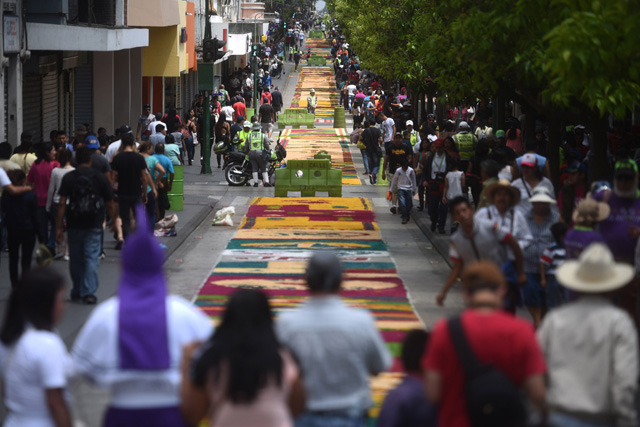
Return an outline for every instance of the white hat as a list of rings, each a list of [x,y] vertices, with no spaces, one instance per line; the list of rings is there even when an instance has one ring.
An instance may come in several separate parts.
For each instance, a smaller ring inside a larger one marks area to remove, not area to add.
[[[597,293],[611,291],[619,288],[625,285],[631,281],[635,273],[633,267],[629,265],[615,262],[611,253],[607,246],[601,243],[593,243],[582,252],[578,260],[574,260],[566,261],[559,266],[556,271],[556,279],[563,285],[568,288],[579,292],[590,293]]]
[[[532,197],[528,200],[532,203],[537,202],[553,204],[556,204],[556,201],[549,189],[546,187],[541,186],[537,186],[533,191]]]
[[[537,158],[535,154],[531,153],[527,153],[522,156],[521,161],[521,166],[536,167],[537,165]]]
[[[243,128],[248,128],[246,127],[250,128],[251,126],[251,122],[247,121],[244,121],[243,126]]]
[[[413,126],[414,124],[412,120],[408,120],[407,122],[406,120],[406,126]]]

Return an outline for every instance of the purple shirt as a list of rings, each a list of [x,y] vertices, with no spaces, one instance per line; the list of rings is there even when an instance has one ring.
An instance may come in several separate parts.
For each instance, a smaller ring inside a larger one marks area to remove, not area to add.
[[[404,379],[401,384],[388,394],[382,406],[377,423],[377,427],[433,427],[437,426],[437,413],[436,406],[427,401],[425,393],[425,386],[422,380],[416,376],[409,374]]]
[[[566,251],[566,259],[570,260],[578,259],[583,250],[592,243],[597,242],[606,244],[607,243],[603,237],[602,234],[589,228],[577,226],[576,226],[567,232],[564,239],[564,244]]]
[[[599,223],[599,230],[615,258],[621,260],[626,260],[633,263],[637,239],[633,239],[628,232],[630,226],[640,227],[640,196],[632,199],[619,197],[612,191],[609,203],[611,211],[609,217]]]

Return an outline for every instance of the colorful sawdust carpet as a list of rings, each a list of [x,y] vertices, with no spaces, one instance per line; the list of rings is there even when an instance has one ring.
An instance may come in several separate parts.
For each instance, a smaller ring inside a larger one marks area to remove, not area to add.
[[[219,319],[229,296],[238,288],[258,288],[269,295],[271,304],[276,314],[293,309],[308,297],[304,280],[304,268],[313,251],[332,250],[341,258],[345,272],[342,296],[346,303],[355,307],[366,308],[374,315],[378,327],[395,359],[393,369],[371,380],[375,407],[370,411],[373,417],[377,416],[384,397],[402,378],[399,360],[401,342],[407,330],[423,327],[409,302],[407,292],[383,241],[369,201],[363,198],[255,198],[236,235],[230,242],[197,297],[196,304],[215,320]]]
[[[318,102],[316,110],[316,116],[322,118],[333,118],[334,114],[334,108],[339,106],[339,96],[335,87],[335,82],[333,76],[333,72],[331,67],[304,67],[300,72],[298,80],[291,105],[291,108],[306,108],[307,104],[307,97],[311,88],[315,89]]]
[[[280,135],[280,142],[284,145],[287,150],[287,161],[294,159],[312,159],[317,152],[321,150],[327,151],[331,156],[331,164],[333,168],[342,169],[342,181],[343,185],[361,185],[361,181],[358,177],[349,147],[349,137],[345,129],[323,128],[317,128],[315,129],[284,129]]]

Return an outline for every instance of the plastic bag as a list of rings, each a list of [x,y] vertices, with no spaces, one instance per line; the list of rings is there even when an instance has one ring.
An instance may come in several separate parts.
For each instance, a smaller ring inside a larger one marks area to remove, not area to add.
[[[212,225],[215,226],[220,225],[233,226],[233,221],[231,217],[235,215],[235,209],[232,205],[224,208],[217,211],[213,220],[212,221]]]

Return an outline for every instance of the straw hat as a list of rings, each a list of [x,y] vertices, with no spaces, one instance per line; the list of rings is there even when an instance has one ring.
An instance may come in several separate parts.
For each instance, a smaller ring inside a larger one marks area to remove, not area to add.
[[[611,291],[620,288],[630,282],[634,276],[635,272],[633,267],[629,265],[615,262],[611,253],[607,246],[601,243],[593,243],[582,252],[578,260],[574,260],[566,261],[557,268],[556,273],[557,281],[569,289],[580,292],[587,293],[598,293]]]
[[[577,224],[586,223],[592,223],[599,222],[607,218],[610,213],[610,206],[606,203],[597,201],[591,198],[586,198],[580,201],[572,216],[573,222]]]
[[[521,194],[519,190],[511,185],[509,181],[505,179],[501,179],[496,183],[489,185],[485,190],[485,195],[487,199],[492,202],[496,191],[501,190],[506,190],[510,193],[511,199],[511,207],[515,206],[520,202]]]
[[[532,203],[537,202],[543,203],[556,204],[556,201],[549,189],[546,187],[541,186],[537,186],[533,191],[532,196],[528,201]]]

